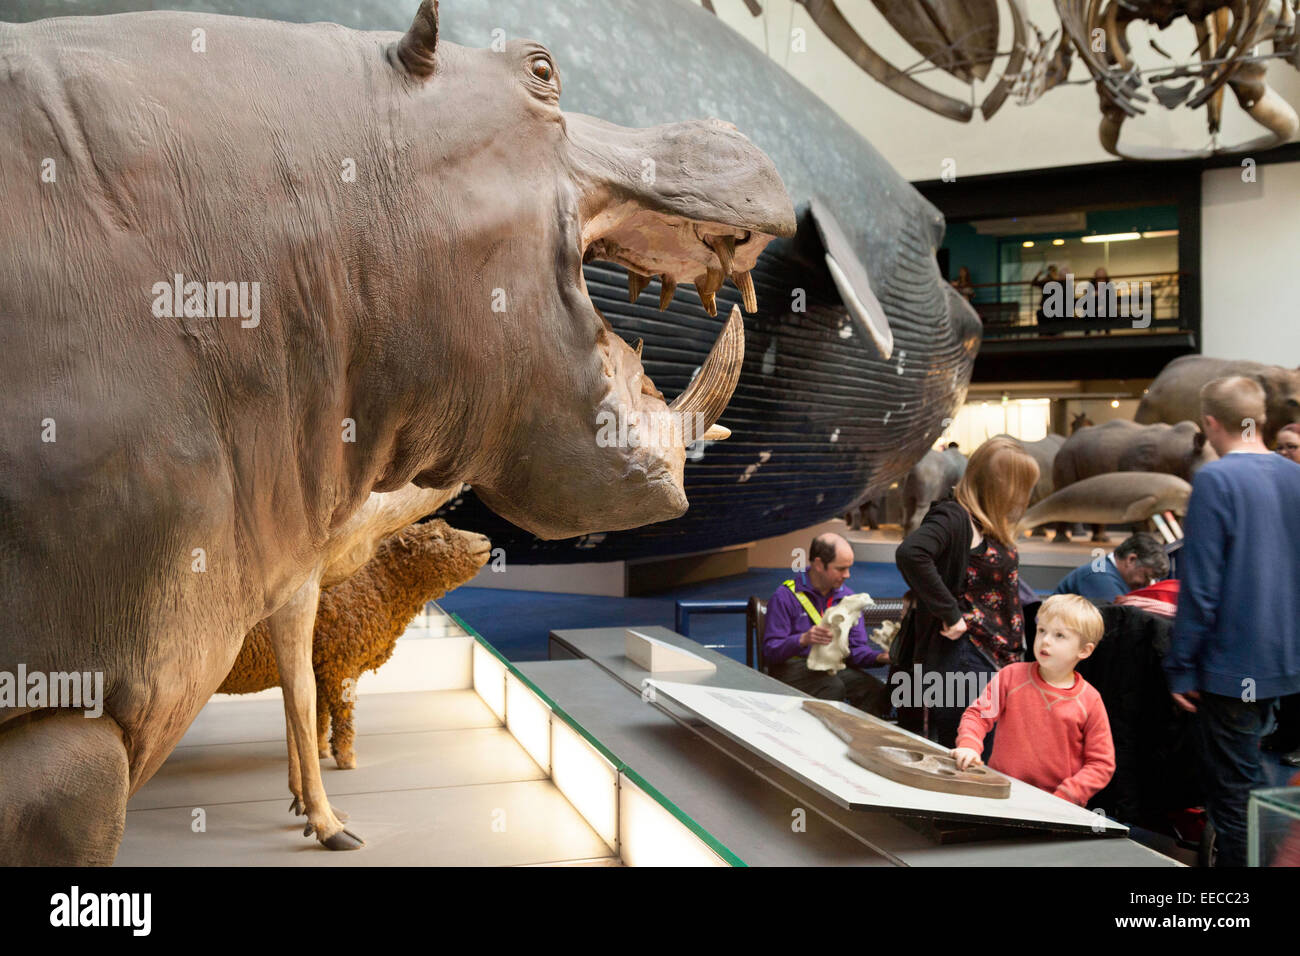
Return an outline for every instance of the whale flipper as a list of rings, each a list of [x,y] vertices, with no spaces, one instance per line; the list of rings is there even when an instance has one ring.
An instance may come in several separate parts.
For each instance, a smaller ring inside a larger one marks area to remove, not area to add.
[[[856,254],[838,222],[823,201],[814,196],[810,204],[812,216],[826,253],[827,267],[849,313],[867,335],[882,359],[890,359],[893,347],[893,333],[884,310],[874,292],[865,265]]]

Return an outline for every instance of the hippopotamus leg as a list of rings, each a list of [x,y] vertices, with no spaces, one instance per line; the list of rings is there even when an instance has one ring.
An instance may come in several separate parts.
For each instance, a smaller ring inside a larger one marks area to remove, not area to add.
[[[1052,539],[1053,542],[1063,542],[1067,543],[1070,541],[1071,527],[1068,522],[1058,522],[1055,526],[1055,533]]]
[[[81,712],[45,710],[21,717],[0,728],[0,768],[22,771],[0,773],[0,866],[107,866],[113,862],[123,835],[130,784],[129,762],[120,725],[106,714],[88,720]]]
[[[1093,531],[1091,541],[1101,543],[1106,543],[1110,541],[1105,525],[1095,524],[1092,527]]]

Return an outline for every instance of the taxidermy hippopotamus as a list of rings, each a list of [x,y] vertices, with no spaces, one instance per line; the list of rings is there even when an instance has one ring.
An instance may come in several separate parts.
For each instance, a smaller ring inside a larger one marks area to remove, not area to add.
[[[1198,425],[1191,421],[1184,421],[1174,425],[1162,424],[1142,425],[1123,420],[1112,420],[1101,425],[1080,429],[1062,445],[1053,462],[1053,481],[1056,494],[1076,482],[1098,475],[1114,472],[1156,472],[1174,475],[1189,483],[1202,465],[1218,457]],[[1107,537],[1100,525],[1095,525],[1093,541],[1106,541]],[[1059,526],[1056,540],[1067,540],[1068,534]]]
[[[1199,356],[1184,356],[1169,363],[1153,381],[1137,410],[1135,420],[1140,423],[1174,423],[1185,420],[1199,422],[1201,413],[1199,391],[1207,382],[1220,377],[1239,375],[1254,379],[1264,388],[1266,399],[1266,419],[1259,432],[1266,445],[1272,446],[1279,428],[1288,423],[1300,421],[1300,368],[1294,369],[1248,361],[1235,361]]]
[[[778,45],[770,55],[692,0],[442,0],[442,38],[470,47],[499,47],[512,35],[544,38],[561,64],[565,107],[639,129],[706,114],[730,119],[774,162],[796,209],[797,235],[769,243],[750,273],[758,311],[745,314],[745,362],[724,423],[733,433],[726,443],[697,442],[689,452],[684,485],[692,507],[679,518],[628,529],[559,539],[539,538],[488,509],[475,487],[438,513],[455,527],[484,533],[515,565],[622,560],[705,551],[805,528],[882,494],[905,475],[935,441],[963,403],[982,333],[981,319],[940,273],[934,251],[943,241],[944,219],[851,125],[783,68]],[[716,254],[696,285],[633,260],[595,258],[583,264],[587,294],[617,332],[630,343],[644,339],[643,366],[660,390],[678,395],[702,365],[732,304],[749,305],[743,280],[726,280]],[[151,9],[155,6],[286,20],[327,20],[357,29],[405,30],[414,0],[317,0],[299,4],[265,0],[93,0],[0,0],[0,20]]]
[[[946,448],[942,451],[929,450],[909,472],[904,481],[903,490],[904,519],[903,528],[904,537],[918,528],[932,503],[945,497],[958,483],[966,470],[967,458],[955,448]]]
[[[673,415],[706,435],[725,407],[743,355],[742,323],[734,310],[693,384],[670,406],[587,297],[581,263],[594,253],[687,283],[716,264],[715,244],[727,244],[734,276],[750,268],[769,239],[794,233],[793,208],[772,162],[730,124],[702,120],[634,130],[560,110],[561,64],[531,39],[475,50],[438,40],[437,4],[423,0],[407,33],[166,12],[0,24],[0,209],[0,608],[0,674],[88,671],[103,674],[103,716],[94,719],[35,697],[0,708],[0,863],[110,863],[122,836],[126,801],[159,767],[233,663],[246,632],[286,603],[312,572],[331,533],[375,492],[472,482],[484,502],[544,539],[672,519],[684,511],[682,431],[654,428],[628,444],[597,441],[600,415]],[[311,681],[309,646],[276,649],[289,679]],[[309,829],[327,844],[342,828],[325,807],[309,812]]]

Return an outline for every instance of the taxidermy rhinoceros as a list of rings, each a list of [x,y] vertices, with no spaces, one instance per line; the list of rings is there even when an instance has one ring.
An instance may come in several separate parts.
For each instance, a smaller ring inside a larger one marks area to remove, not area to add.
[[[128,797],[156,771],[234,662],[245,632],[286,603],[316,566],[328,536],[375,492],[467,482],[502,516],[546,539],[673,519],[685,510],[682,434],[653,428],[636,443],[597,442],[600,417],[670,413],[632,348],[612,333],[587,296],[581,263],[593,253],[685,283],[707,271],[721,242],[742,274],[772,237],[794,234],[793,208],[773,164],[730,124],[704,120],[633,130],[560,110],[560,67],[541,44],[523,39],[480,51],[438,41],[437,5],[424,0],[406,34],[166,12],[0,24],[0,491],[0,693],[7,674],[102,673],[103,715],[92,720],[44,695],[0,703],[0,863],[110,863],[120,842]],[[734,311],[704,368],[670,410],[706,433],[724,410],[743,354],[742,323]],[[310,648],[276,648],[286,685],[311,681]],[[309,828],[326,844],[342,830],[327,804],[308,809]],[[312,747],[314,712],[296,717]]]

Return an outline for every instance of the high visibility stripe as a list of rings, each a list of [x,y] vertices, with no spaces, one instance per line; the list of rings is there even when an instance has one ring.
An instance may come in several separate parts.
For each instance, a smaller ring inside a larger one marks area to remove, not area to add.
[[[800,602],[808,614],[814,625],[820,625],[822,621],[822,617],[806,594],[797,590],[795,583],[792,579],[782,582]],[[829,609],[832,597],[828,599],[827,611]]]

